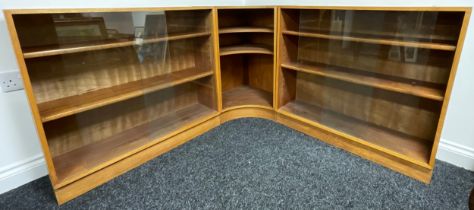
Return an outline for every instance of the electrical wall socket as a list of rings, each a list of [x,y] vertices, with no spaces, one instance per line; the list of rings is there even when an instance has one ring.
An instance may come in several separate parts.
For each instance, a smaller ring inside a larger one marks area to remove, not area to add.
[[[8,72],[0,72],[0,86],[3,92],[9,92],[23,89],[23,82],[21,76],[21,74],[17,71],[12,71]]]

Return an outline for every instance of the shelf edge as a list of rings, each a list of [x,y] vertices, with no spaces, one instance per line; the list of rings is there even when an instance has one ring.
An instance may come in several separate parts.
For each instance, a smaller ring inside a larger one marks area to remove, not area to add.
[[[177,35],[165,37],[147,39],[142,41],[128,41],[113,43],[92,45],[88,46],[84,46],[74,47],[59,49],[47,50],[32,52],[23,53],[23,57],[26,59],[51,56],[57,55],[70,54],[83,52],[103,50],[108,49],[124,47],[155,43],[167,41],[171,41],[191,38],[202,37],[206,36],[211,35],[211,32],[197,32],[199,33],[194,33],[181,35]]]
[[[442,94],[439,95],[429,94],[418,93],[412,89],[407,89],[392,87],[382,85],[372,84],[371,82],[363,81],[365,80],[360,80],[356,81],[344,78],[341,76],[335,75],[331,75],[331,73],[327,73],[319,72],[311,70],[305,68],[301,68],[291,64],[281,64],[281,67],[292,70],[306,73],[316,75],[333,79],[348,82],[354,84],[362,85],[366,86],[394,92],[411,95],[413,96],[420,97],[433,100],[440,101],[442,102],[444,99],[444,95]],[[332,70],[335,71],[337,70]]]
[[[435,50],[452,51],[456,51],[456,46],[453,45],[433,43],[404,41],[386,39],[364,38],[354,37],[348,36],[330,35],[317,33],[305,32],[300,32],[288,30],[282,32],[282,34],[287,35],[299,36],[301,37],[316,38],[345,41],[366,43],[375,44],[387,45],[398,46],[409,47],[429,49]]]
[[[213,75],[213,71],[205,71],[205,72],[186,78],[179,80],[176,82],[171,82],[160,85],[153,87],[148,88],[144,88],[140,91],[135,91],[121,95],[120,98],[115,97],[107,99],[107,98],[93,104],[88,105],[78,108],[70,110],[60,113],[54,114],[47,116],[41,117],[43,123],[55,120],[79,113],[98,108],[105,106],[123,101],[153,92],[157,91],[188,82],[202,78]],[[40,114],[41,116],[41,111]]]

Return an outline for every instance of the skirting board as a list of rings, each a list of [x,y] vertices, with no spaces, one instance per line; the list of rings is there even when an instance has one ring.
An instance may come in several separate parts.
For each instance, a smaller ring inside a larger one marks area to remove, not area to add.
[[[27,159],[11,164],[4,167],[0,168],[0,194],[4,193],[11,190],[42,177],[48,174],[45,162],[42,154],[40,154]]]
[[[468,170],[474,171],[474,148],[470,148],[451,141],[449,141],[445,139],[441,139],[440,143],[439,144],[437,155],[437,159],[440,160],[447,162],[460,167],[464,168]]]
[[[20,162],[14,163],[0,169],[0,194],[4,193],[47,175],[47,169],[42,155],[38,155]],[[474,149],[470,148],[442,139],[439,145],[439,149],[437,155],[437,159],[469,170],[474,171]]]

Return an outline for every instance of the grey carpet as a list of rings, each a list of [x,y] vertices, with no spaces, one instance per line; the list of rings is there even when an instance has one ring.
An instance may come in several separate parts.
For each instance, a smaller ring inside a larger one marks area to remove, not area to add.
[[[467,209],[467,202],[469,191],[474,185],[474,173],[440,161],[437,162],[432,183],[426,185],[316,140],[308,136],[267,120],[247,118],[229,122],[202,135],[188,143],[137,168],[60,207],[66,209],[248,209],[306,209],[310,208],[327,209],[341,209],[345,208],[364,209]],[[0,196],[0,209],[53,209],[57,208],[48,178],[44,177]]]

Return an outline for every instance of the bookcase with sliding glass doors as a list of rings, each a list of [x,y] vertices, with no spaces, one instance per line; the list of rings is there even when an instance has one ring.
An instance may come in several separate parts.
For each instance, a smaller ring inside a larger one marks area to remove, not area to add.
[[[166,139],[212,118],[217,115],[215,84],[215,70],[213,50],[212,19],[213,11],[209,8],[182,8],[178,9],[102,10],[98,12],[87,10],[16,11],[7,15],[17,35],[13,35],[21,65],[26,89],[37,124],[48,166],[52,183],[60,203],[70,199],[70,192],[84,191],[87,187],[81,186],[80,180],[105,168],[116,167],[113,164],[160,143]],[[90,185],[99,184],[108,178],[95,178]],[[77,185],[66,192],[62,191],[73,183]]]
[[[426,183],[430,182],[441,132],[471,10],[470,8],[400,8],[287,6],[281,7],[262,6],[258,7],[211,7],[94,9],[64,9],[4,10],[5,15],[30,105],[56,197],[59,204],[69,201],[229,120],[245,117],[256,117],[272,120]]]
[[[280,51],[278,88],[279,92],[277,108],[281,114],[332,133],[334,138],[338,138],[338,144],[342,147],[413,177],[429,182],[452,84],[470,10],[450,8],[332,8],[282,7],[280,13]],[[331,138],[323,137],[332,143]]]

